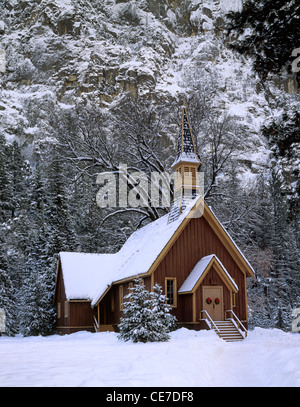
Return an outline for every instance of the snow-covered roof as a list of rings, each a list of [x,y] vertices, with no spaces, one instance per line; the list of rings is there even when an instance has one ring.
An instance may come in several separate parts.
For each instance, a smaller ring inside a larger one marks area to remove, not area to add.
[[[147,273],[163,249],[167,244],[183,221],[197,202],[193,200],[182,213],[176,221],[167,224],[168,214],[147,225],[133,233],[124,244],[120,251],[114,254],[96,254],[65,252],[60,252],[60,259],[61,263],[66,295],[67,299],[86,299],[90,300],[93,307],[109,286],[114,282],[141,274]]]
[[[84,299],[91,300],[92,304],[104,293],[113,280],[113,270],[116,269],[118,262],[118,258],[117,254],[103,254],[87,253],[65,252],[60,252],[60,259],[66,295],[68,300],[75,299]]]
[[[182,285],[178,291],[178,293],[184,293],[191,292],[201,277],[207,269],[208,266],[214,258],[217,262],[218,262],[225,274],[232,284],[236,289],[238,292],[238,287],[226,269],[218,258],[215,254],[211,254],[202,258],[195,266]]]
[[[185,152],[180,155],[178,155],[172,165],[173,168],[177,163],[182,162],[186,162],[198,164],[200,163],[200,161],[198,157],[196,157],[194,153],[187,153]]]

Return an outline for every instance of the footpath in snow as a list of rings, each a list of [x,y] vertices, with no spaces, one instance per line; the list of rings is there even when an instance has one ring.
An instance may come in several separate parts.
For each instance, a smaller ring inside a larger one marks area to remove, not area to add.
[[[158,387],[245,386],[284,387],[291,386],[300,387],[300,333],[285,333],[277,329],[268,330],[259,328],[252,330],[243,342],[227,343],[220,339],[211,331],[195,331],[182,328],[172,333],[170,342],[154,343],[136,343],[119,341],[115,333],[93,333],[83,332],[62,336],[55,335],[47,337],[0,337],[0,386],[45,387],[51,386],[70,387],[90,386],[113,387]]]

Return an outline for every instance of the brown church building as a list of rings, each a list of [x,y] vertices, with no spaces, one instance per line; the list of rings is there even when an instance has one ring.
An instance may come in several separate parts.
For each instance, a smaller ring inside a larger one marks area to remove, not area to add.
[[[172,168],[175,172],[175,181],[174,198],[170,213],[143,227],[133,233],[118,252],[114,254],[97,254],[62,252],[59,257],[55,296],[55,301],[57,308],[57,333],[71,333],[81,330],[97,331],[116,330],[123,312],[122,305],[125,296],[133,284],[133,280],[138,277],[142,278],[147,289],[151,290],[155,283],[160,283],[180,326],[196,329],[214,329],[219,336],[227,340],[241,340],[247,335],[248,323],[246,279],[254,275],[254,270],[199,193],[198,179],[198,169],[201,164],[196,152],[185,107],[182,114],[182,125],[180,131],[176,158]]]

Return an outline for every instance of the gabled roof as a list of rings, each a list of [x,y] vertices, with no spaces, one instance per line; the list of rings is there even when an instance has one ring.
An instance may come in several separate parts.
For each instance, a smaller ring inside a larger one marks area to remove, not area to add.
[[[141,276],[149,272],[151,268],[163,250],[195,206],[196,202],[194,200],[186,209],[178,219],[170,224],[167,224],[168,214],[134,232],[128,239],[117,254],[96,254],[65,252],[59,254],[67,299],[90,299],[93,307],[107,290],[112,283],[139,275]]]
[[[83,299],[90,300],[92,306],[96,305],[103,297],[112,284],[137,276],[149,275],[156,269],[180,234],[197,210],[201,211],[220,239],[246,276],[254,276],[254,271],[239,249],[201,197],[196,197],[181,214],[178,219],[171,223],[167,224],[168,214],[134,232],[116,254],[96,254],[61,252],[59,256],[67,300]]]
[[[216,255],[212,254],[204,257],[199,261],[183,283],[177,293],[182,294],[192,293],[199,285],[207,273],[213,265],[215,265],[217,272],[220,276],[225,282],[234,292],[238,292],[238,287],[226,269]]]

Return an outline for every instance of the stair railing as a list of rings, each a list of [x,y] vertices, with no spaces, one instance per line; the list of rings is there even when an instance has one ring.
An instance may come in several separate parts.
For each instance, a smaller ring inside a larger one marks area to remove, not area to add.
[[[232,310],[226,310],[225,313],[230,313],[232,314],[232,318],[226,318],[227,320],[231,320],[236,327],[240,333],[244,338],[246,337],[248,332],[244,325],[242,323],[237,316]]]
[[[98,332],[99,328],[99,325],[97,320],[95,316],[93,316],[94,322],[94,326],[95,332]]]
[[[202,310],[201,312],[200,310],[200,320],[204,320],[210,328],[211,329],[215,329],[215,330],[219,335],[220,331],[210,316],[206,310]],[[207,318],[202,318],[202,313],[204,313],[205,314]],[[210,326],[209,324],[210,322]]]

